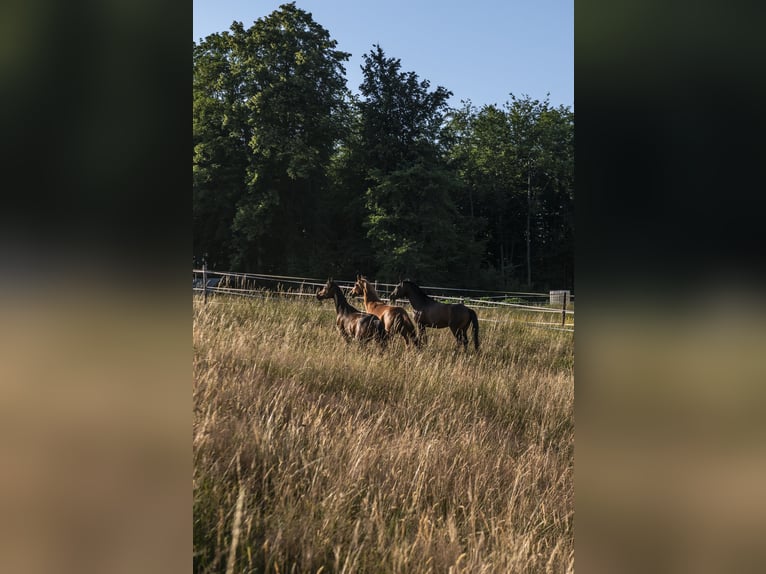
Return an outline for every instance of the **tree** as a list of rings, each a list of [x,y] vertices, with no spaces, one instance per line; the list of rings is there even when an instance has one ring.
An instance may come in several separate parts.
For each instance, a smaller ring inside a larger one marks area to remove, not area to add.
[[[525,232],[526,254],[526,283],[529,289],[533,286],[533,261],[541,267],[538,283],[547,283],[557,274],[559,281],[567,282],[565,269],[562,274],[552,273],[551,266],[561,252],[568,254],[571,263],[573,248],[572,238],[573,224],[573,117],[566,107],[552,108],[548,100],[541,101],[532,99],[527,96],[520,98],[511,95],[511,102],[505,103],[511,129],[511,139],[518,178],[517,190],[526,189],[526,224]],[[533,244],[536,250],[534,258],[532,252]]]
[[[451,142],[450,155],[462,179],[465,194],[461,201],[475,218],[484,218],[487,223],[487,261],[496,267],[504,284],[514,286],[571,285],[573,250],[573,116],[566,107],[552,108],[547,100],[541,102],[528,97],[518,98],[514,95],[502,108],[492,105],[477,110],[469,101],[453,113],[450,123]],[[524,276],[516,272],[524,269]]]
[[[486,247],[484,256],[487,266],[497,269],[500,281],[505,284],[515,268],[514,259],[515,248],[520,240],[519,231],[521,227],[520,208],[515,192],[516,183],[510,127],[507,116],[503,110],[494,105],[487,105],[478,110],[469,102],[453,112],[450,123],[451,141],[450,156],[460,175],[464,192],[462,200],[463,207],[474,220],[474,228],[485,233]]]
[[[329,173],[329,185],[326,200],[328,211],[327,223],[329,231],[327,245],[329,260],[328,273],[332,276],[354,275],[361,272],[370,273],[377,267],[370,240],[366,233],[365,223],[367,215],[364,192],[368,180],[367,171],[362,157],[361,134],[361,117],[357,98],[352,97],[349,127],[346,138],[341,142],[331,161]]]
[[[284,5],[246,30],[240,22],[232,24],[231,33],[215,34],[205,39],[195,51],[195,83],[205,84],[208,99],[216,100],[217,112],[198,135],[199,142],[222,157],[245,157],[244,169],[237,169],[234,183],[223,179],[220,163],[204,180],[208,193],[223,194],[227,199],[236,198],[230,229],[231,263],[234,268],[310,272],[322,259],[322,239],[325,234],[322,195],[327,189],[327,172],[332,154],[346,127],[347,97],[343,63],[350,55],[335,49],[337,44],[323,27],[314,22],[310,14],[290,3]],[[202,125],[207,107],[195,108],[195,117]],[[195,153],[195,168],[201,172],[202,166]],[[213,212],[202,210],[204,216],[214,216]],[[211,67],[216,78],[210,83]],[[201,57],[211,52],[216,58]],[[220,85],[229,90],[221,94]]]
[[[470,286],[573,286],[573,112],[526,96],[476,110],[469,101],[458,109],[449,109],[450,92],[401,69],[401,60],[387,57],[380,45],[365,53],[360,97],[352,97],[346,89],[343,64],[349,57],[311,16],[291,2],[247,28],[235,21],[229,31],[211,35],[193,46],[193,236],[195,257],[206,257],[210,266],[237,270],[311,275],[367,273],[393,280],[403,277]]]
[[[233,37],[225,32],[209,36],[205,41],[193,46],[193,199],[192,203],[193,245],[195,257],[206,258],[214,266],[230,267],[232,246],[232,225],[238,203],[246,191],[246,175],[249,162],[249,151],[247,147],[251,134],[240,83],[230,61],[233,45]]]
[[[538,122],[539,133],[542,143],[537,166],[537,199],[535,203],[538,250],[537,264],[539,280],[573,289],[574,276],[573,268],[574,234],[574,115],[568,108],[561,106],[557,108],[548,107],[539,115]]]
[[[379,45],[364,56],[363,74],[364,78],[360,91],[364,99],[360,102],[361,132],[359,156],[366,173],[367,234],[374,248],[381,274],[391,279],[407,276],[443,280],[456,272],[464,274],[462,278],[471,276],[471,265],[478,258],[472,235],[466,232],[466,223],[459,213],[454,202],[458,182],[445,160],[440,139],[451,93],[441,86],[431,92],[428,80],[420,81],[414,72],[401,72],[401,60],[387,57]]]

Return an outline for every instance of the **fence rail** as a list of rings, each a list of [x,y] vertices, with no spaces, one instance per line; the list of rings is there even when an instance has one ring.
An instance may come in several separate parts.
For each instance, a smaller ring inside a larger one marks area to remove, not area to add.
[[[208,294],[222,294],[258,298],[276,295],[290,297],[299,297],[314,296],[317,289],[325,285],[324,279],[279,275],[213,271],[204,267],[200,269],[192,269],[193,279],[192,289],[194,293],[201,293],[206,302]],[[434,300],[445,302],[450,301],[459,301],[477,308],[505,309],[550,314],[559,314],[562,320],[557,323],[540,322],[527,324],[540,327],[573,332],[574,325],[567,322],[567,317],[573,318],[575,310],[567,309],[567,304],[574,302],[574,295],[564,296],[562,307],[552,308],[548,304],[551,295],[543,293],[465,289],[430,286],[422,286]],[[375,287],[382,300],[386,302],[390,301],[387,295],[397,284],[374,282]],[[334,280],[339,286],[349,288],[354,285],[354,281]],[[510,299],[524,302],[511,302],[498,299]]]

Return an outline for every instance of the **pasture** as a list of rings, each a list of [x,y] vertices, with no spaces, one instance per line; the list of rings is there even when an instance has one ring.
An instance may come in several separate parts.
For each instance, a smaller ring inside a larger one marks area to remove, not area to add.
[[[574,492],[573,334],[525,325],[521,321],[540,321],[539,316],[501,309],[479,309],[481,350],[456,351],[455,340],[448,329],[430,330],[425,348],[407,347],[401,337],[392,338],[385,351],[373,344],[346,343],[336,331],[333,301],[284,298],[251,299],[214,296],[205,304],[193,298],[193,544],[195,572],[566,572],[574,570]]]

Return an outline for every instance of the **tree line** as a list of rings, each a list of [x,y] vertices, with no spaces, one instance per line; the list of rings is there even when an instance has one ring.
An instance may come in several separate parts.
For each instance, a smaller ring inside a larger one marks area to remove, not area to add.
[[[204,258],[212,269],[321,277],[365,274],[390,283],[408,277],[416,281],[481,288],[530,289],[573,288],[574,113],[567,107],[512,94],[505,104],[477,107],[465,100],[458,109],[449,106],[450,91],[401,68],[401,63],[375,44],[363,58],[363,80],[356,95],[346,85],[344,64],[350,57],[310,14],[289,2],[247,28],[235,21],[227,32],[213,34],[193,44],[193,253],[197,265]]]

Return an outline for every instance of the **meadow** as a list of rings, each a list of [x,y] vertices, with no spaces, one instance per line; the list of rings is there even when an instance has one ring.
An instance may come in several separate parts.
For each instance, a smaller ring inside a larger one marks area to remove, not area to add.
[[[508,310],[479,309],[481,350],[457,351],[449,329],[429,330],[428,345],[414,350],[395,338],[384,352],[372,344],[345,343],[335,329],[333,301],[274,297],[253,299],[212,296],[207,303],[193,299],[193,560],[195,572],[411,572],[574,572],[574,423],[573,334],[524,324],[541,316]]]

